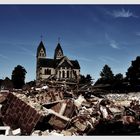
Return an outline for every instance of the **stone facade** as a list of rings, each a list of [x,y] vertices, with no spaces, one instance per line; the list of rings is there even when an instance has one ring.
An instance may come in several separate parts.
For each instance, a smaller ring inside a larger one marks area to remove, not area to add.
[[[46,56],[46,50],[42,41],[41,41],[37,49],[37,58],[36,75],[36,80],[43,80],[47,79],[51,77],[53,77],[58,80],[75,80],[79,77],[80,73],[80,66],[78,61],[76,60],[71,60],[66,57],[68,56],[64,56],[63,51],[61,47],[60,43],[58,43],[54,53],[54,59],[48,58]]]

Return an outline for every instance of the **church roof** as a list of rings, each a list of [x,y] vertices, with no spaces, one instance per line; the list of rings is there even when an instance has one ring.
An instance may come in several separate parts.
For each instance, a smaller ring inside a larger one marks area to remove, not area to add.
[[[37,57],[38,57],[40,50],[43,49],[46,55],[46,50],[42,41],[41,41],[37,49]]]
[[[76,69],[80,69],[80,66],[78,61],[76,60],[70,60],[73,65],[74,68]]]
[[[45,67],[54,68],[55,66],[55,64],[54,59],[46,58],[40,58],[38,62],[40,68],[41,67]]]
[[[38,61],[38,66],[40,67],[44,67],[55,68],[59,65],[63,58],[57,60],[57,59],[44,58],[40,58]],[[74,69],[80,69],[80,66],[77,60],[70,60],[70,61],[72,64]]]
[[[56,49],[55,48],[56,51],[61,50],[63,52],[62,48],[61,47],[60,43],[58,43]]]
[[[61,47],[60,43],[58,43],[56,49],[55,48],[54,58],[56,59],[57,54],[59,50],[62,52],[63,55],[63,51]]]

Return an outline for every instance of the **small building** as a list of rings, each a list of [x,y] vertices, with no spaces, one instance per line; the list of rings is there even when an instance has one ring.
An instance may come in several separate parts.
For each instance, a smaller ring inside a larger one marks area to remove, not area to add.
[[[54,58],[47,58],[46,50],[44,45],[42,41],[41,41],[37,49],[36,62],[37,62],[36,67],[36,80],[39,81],[41,80],[42,81],[51,77],[53,77],[57,80],[61,80],[76,81],[80,74],[80,66],[78,61],[76,60],[71,60],[66,56],[64,56],[63,51],[59,42],[57,45],[54,54]]]

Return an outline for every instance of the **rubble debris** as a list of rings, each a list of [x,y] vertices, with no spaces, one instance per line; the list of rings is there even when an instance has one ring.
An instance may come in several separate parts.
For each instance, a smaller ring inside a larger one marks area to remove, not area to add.
[[[48,131],[50,130],[43,131],[43,132],[39,130],[37,130],[33,132],[32,135],[33,136],[64,136],[64,134],[59,133],[55,130],[54,130],[50,132]]]
[[[12,135],[16,136],[20,136],[21,134],[21,129],[19,128],[17,129],[16,129],[12,131]]]
[[[9,126],[13,129],[15,129],[20,128],[22,133],[24,134],[28,134],[29,135],[33,130],[38,121],[40,121],[42,119],[42,115],[39,113],[33,108],[27,104],[19,98],[13,94],[11,93],[9,93],[7,97],[7,99],[6,103],[2,106],[1,110],[2,118],[3,123]]]
[[[44,85],[39,86],[41,87],[34,87],[27,90],[15,90],[11,92],[0,92],[0,127],[7,128],[2,131],[3,135],[25,135],[48,136],[68,136],[91,135],[112,135],[135,134],[140,134],[140,106],[139,102],[140,98],[140,94],[135,94],[131,93],[127,94],[111,94],[97,95],[91,92],[86,91],[82,92],[75,93],[74,91],[58,88],[51,87]]]
[[[61,134],[63,134],[65,136],[72,136],[73,135],[72,132],[71,132],[67,130],[62,130]]]
[[[77,106],[77,108],[80,108],[83,102],[86,101],[84,97],[81,95],[75,100],[74,101],[75,106]]]
[[[88,125],[87,121],[86,123],[86,118],[85,118],[81,116],[82,117],[78,116],[80,117],[76,117],[73,121],[74,126],[79,130],[77,131],[83,132],[87,129]]]
[[[0,104],[2,104],[6,99],[9,92],[0,92]]]
[[[52,107],[51,109],[55,111],[55,114],[53,113],[54,114],[49,121],[49,125],[50,124],[56,129],[61,129],[61,130],[65,128],[68,124],[70,120],[73,116],[74,112],[75,114],[76,107],[73,102],[72,100],[68,99],[63,102],[61,102]]]
[[[9,126],[0,126],[0,135],[3,135],[8,136],[12,134]]]
[[[37,131],[33,131],[31,135],[34,136],[42,136],[42,134],[41,130],[35,130]],[[47,137],[49,133],[48,131],[47,135]]]
[[[45,90],[48,89],[48,86],[46,85],[41,88]]]

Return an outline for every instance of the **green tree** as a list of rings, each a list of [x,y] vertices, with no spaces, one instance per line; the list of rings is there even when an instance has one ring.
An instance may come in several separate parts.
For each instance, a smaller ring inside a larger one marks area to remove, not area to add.
[[[120,90],[124,87],[123,83],[124,79],[122,74],[120,73],[119,73],[114,76],[114,80],[112,84],[115,91],[116,90]]]
[[[108,65],[105,65],[102,70],[100,74],[101,78],[101,79],[108,80],[113,80],[114,76],[114,75],[111,69]]]
[[[105,65],[100,73],[100,75],[101,77],[96,81],[94,85],[105,84],[112,84],[112,83],[114,79],[114,75],[111,69],[108,65]]]
[[[85,75],[87,76],[81,75],[80,74],[80,79],[79,83],[81,84],[85,84],[92,83],[92,78],[90,74]]]
[[[115,81],[122,81],[123,79],[123,75],[120,73],[116,74],[114,77]]]
[[[131,65],[128,69],[126,73],[126,78],[127,80],[130,84],[132,86],[140,85],[140,56],[136,57],[136,60],[132,61],[131,64]]]
[[[85,78],[87,84],[88,83],[92,83],[92,78],[90,74],[87,74]]]
[[[84,75],[80,75],[79,85],[80,84],[85,84],[85,79],[86,79]]]
[[[25,83],[25,76],[27,72],[26,72],[25,68],[20,65],[17,65],[12,72],[12,79],[11,77],[14,87],[14,88],[19,89],[21,89]]]

